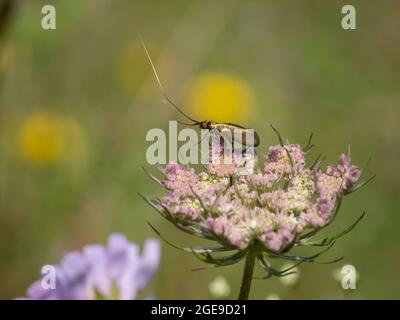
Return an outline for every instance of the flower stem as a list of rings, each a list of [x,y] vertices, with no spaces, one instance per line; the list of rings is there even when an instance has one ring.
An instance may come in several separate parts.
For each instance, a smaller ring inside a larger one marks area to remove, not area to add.
[[[243,273],[241,285],[238,299],[241,300],[248,300],[248,298],[250,290],[254,267],[255,261],[255,254],[254,250],[250,250],[247,255],[245,260],[245,264]]]

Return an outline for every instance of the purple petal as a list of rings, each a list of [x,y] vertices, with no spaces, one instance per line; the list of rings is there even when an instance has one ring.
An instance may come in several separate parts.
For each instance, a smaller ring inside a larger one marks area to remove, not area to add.
[[[112,279],[117,279],[123,273],[126,268],[129,259],[128,255],[138,256],[139,252],[139,247],[135,244],[129,242],[126,237],[119,234],[113,234],[109,237],[107,251],[108,267],[108,271]]]
[[[27,295],[29,299],[37,300],[50,299],[55,299],[56,297],[56,291],[53,289],[48,288],[48,289],[43,288],[42,284],[42,280],[38,280],[32,284],[28,289],[27,291]]]
[[[137,280],[137,284],[140,289],[144,288],[157,270],[159,265],[161,249],[161,246],[159,241],[155,239],[150,239],[146,241],[144,247],[143,252],[140,263],[140,267],[138,269]]]
[[[138,254],[138,249],[136,245],[130,245],[126,251],[126,256],[125,265],[120,267],[122,267],[122,271],[115,279],[118,285],[121,300],[129,300],[136,299],[139,288],[138,283],[138,276],[140,276],[138,273],[140,266],[140,258]]]
[[[100,245],[89,245],[84,248],[83,253],[90,267],[90,271],[88,277],[88,281],[91,287],[92,286],[97,290],[105,297],[111,297],[111,288],[112,286],[111,279],[109,276],[107,268],[107,256],[106,251],[104,247]]]

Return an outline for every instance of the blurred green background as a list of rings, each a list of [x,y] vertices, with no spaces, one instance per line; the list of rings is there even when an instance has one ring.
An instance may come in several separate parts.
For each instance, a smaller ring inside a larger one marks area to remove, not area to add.
[[[177,119],[180,115],[161,101],[161,96],[136,34],[142,34],[157,65],[167,91],[192,114],[201,119],[212,117],[256,128],[262,139],[257,153],[262,154],[276,139],[269,127],[271,122],[292,142],[304,143],[310,131],[314,130],[316,147],[311,157],[321,152],[332,162],[351,144],[353,162],[361,166],[372,158],[366,177],[377,174],[374,182],[346,199],[338,217],[324,234],[342,230],[366,210],[367,216],[355,230],[337,243],[327,257],[345,256],[345,260],[333,265],[301,265],[300,281],[295,286],[284,286],[279,279],[254,281],[250,298],[262,300],[273,293],[283,299],[347,299],[400,298],[399,181],[400,51],[400,1],[350,1],[357,10],[357,30],[341,29],[341,9],[348,1],[276,1],[202,0],[197,1],[59,0],[18,1],[1,39],[0,76],[0,171],[0,298],[23,296],[28,285],[38,277],[42,265],[59,261],[63,254],[89,243],[104,243],[111,232],[119,231],[141,245],[146,238],[156,236],[147,225],[148,220],[173,242],[185,245],[200,243],[174,229],[138,196],[138,192],[156,196],[162,193],[142,172],[142,167],[153,170],[146,162],[146,131],[155,127],[167,129],[169,119]],[[224,275],[232,289],[230,298],[236,298],[243,265],[197,272],[189,270],[203,265],[196,258],[163,244],[160,270],[150,286],[157,298],[211,298],[207,285],[217,276]],[[333,276],[335,270],[348,263],[355,265],[360,277],[356,290],[345,291]],[[45,31],[41,27],[41,7],[50,3],[56,7],[57,29]],[[262,269],[256,269],[256,275],[262,275]]]

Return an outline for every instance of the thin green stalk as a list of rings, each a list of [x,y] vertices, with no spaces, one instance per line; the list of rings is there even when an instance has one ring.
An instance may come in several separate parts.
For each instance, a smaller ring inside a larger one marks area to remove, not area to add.
[[[248,298],[251,286],[251,282],[252,280],[255,261],[255,252],[254,250],[250,250],[247,255],[245,260],[245,264],[243,273],[241,285],[238,299],[241,300],[248,300]]]

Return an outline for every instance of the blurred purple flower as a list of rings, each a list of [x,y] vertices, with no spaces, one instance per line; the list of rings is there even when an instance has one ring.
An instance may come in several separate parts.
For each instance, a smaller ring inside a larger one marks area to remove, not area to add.
[[[27,289],[27,299],[80,299],[91,300],[96,298],[129,300],[137,298],[140,290],[144,288],[158,269],[160,254],[160,245],[157,239],[149,239],[145,243],[142,255],[138,245],[129,241],[126,237],[118,233],[110,234],[106,247],[98,244],[85,246],[81,252],[72,252],[65,255],[60,264],[55,266],[55,289],[49,288],[43,285],[43,278],[35,282]]]

